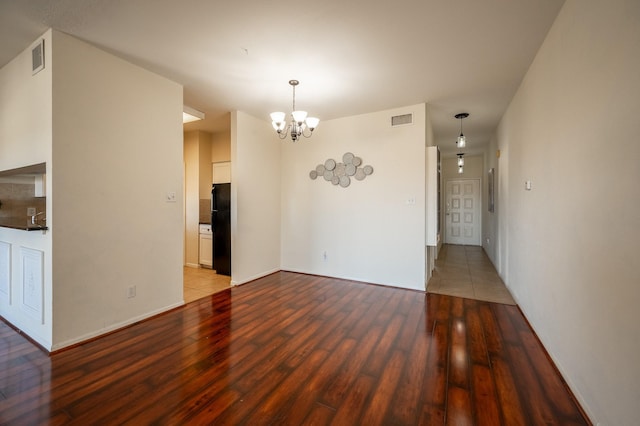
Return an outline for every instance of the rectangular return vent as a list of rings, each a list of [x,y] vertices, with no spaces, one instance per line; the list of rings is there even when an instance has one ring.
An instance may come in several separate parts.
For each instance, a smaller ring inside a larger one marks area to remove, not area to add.
[[[44,39],[42,39],[37,45],[33,47],[32,52],[32,75],[36,74],[44,68]]]
[[[413,122],[413,116],[410,112],[410,114],[399,115],[391,117],[391,124],[392,126],[396,126],[412,124]]]

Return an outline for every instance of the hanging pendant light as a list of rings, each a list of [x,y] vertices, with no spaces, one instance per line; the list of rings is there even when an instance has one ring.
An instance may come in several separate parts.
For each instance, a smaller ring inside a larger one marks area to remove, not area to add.
[[[464,166],[464,153],[461,153],[457,154],[458,158],[457,163],[458,167],[460,167]]]
[[[298,80],[290,80],[289,83],[293,89],[293,106],[291,116],[291,120],[288,124],[286,121],[286,116],[284,112],[274,112],[270,114],[272,121],[272,125],[281,139],[285,139],[289,132],[294,143],[296,141],[302,136],[309,138],[319,123],[319,119],[314,117],[307,117],[307,111],[297,111],[295,105],[295,89],[299,82]],[[308,135],[304,130],[309,129]]]
[[[466,138],[463,133],[462,130],[462,121],[463,119],[468,117],[470,113],[459,113],[455,115],[455,118],[460,120],[460,134],[457,139],[457,147],[460,148],[464,148],[466,145]]]

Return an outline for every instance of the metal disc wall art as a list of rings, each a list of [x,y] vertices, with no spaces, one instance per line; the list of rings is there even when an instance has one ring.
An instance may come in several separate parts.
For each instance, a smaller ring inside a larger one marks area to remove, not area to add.
[[[347,151],[342,157],[342,162],[337,162],[333,159],[328,159],[322,164],[318,164],[309,174],[310,178],[314,180],[319,177],[323,177],[327,181],[332,183],[333,185],[345,188],[351,184],[352,177],[360,182],[373,173],[373,167],[369,165],[362,166],[362,159]]]

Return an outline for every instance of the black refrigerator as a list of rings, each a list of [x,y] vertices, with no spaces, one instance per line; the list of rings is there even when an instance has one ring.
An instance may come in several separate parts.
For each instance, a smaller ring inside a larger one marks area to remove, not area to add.
[[[231,276],[231,217],[230,213],[231,205],[231,183],[225,183],[223,184],[213,184],[211,195],[211,221],[213,248],[213,268],[217,274]]]

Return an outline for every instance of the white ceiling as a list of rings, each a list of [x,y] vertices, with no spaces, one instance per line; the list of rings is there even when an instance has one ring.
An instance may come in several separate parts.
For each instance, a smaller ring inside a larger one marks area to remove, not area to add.
[[[460,122],[453,117],[457,112],[470,112],[463,124],[470,152],[481,149],[488,141],[565,0],[394,0],[324,0],[320,1],[250,0],[27,0],[0,0],[0,66],[4,66],[49,27],[68,33],[182,84],[185,104],[205,112],[207,117],[203,122],[187,124],[184,128],[221,131],[229,126],[228,111],[241,110],[268,121],[268,113],[275,110],[289,111],[291,107],[290,79],[301,80],[296,92],[297,107],[324,120],[426,102],[431,105],[432,121],[437,142],[445,152],[454,150]]]

